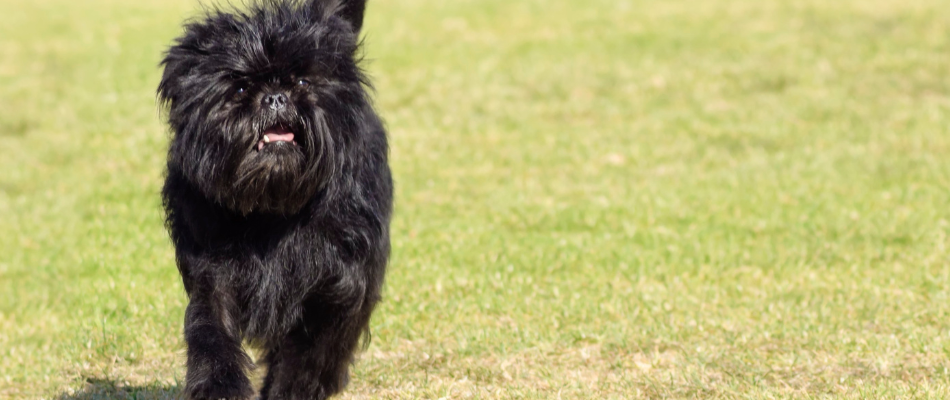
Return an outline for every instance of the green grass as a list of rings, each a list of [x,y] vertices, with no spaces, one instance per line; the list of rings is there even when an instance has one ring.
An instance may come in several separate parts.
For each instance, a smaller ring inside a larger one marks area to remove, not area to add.
[[[389,124],[397,194],[391,266],[384,300],[373,319],[374,340],[359,362],[344,399],[491,398],[950,398],[950,17],[942,0],[734,1],[528,0],[371,0],[366,28],[368,68],[376,83],[378,106]],[[191,0],[0,1],[0,247],[0,398],[115,399],[176,398],[183,377],[182,315],[185,301],[162,222],[158,193],[167,138],[154,97],[160,54],[199,7]]]

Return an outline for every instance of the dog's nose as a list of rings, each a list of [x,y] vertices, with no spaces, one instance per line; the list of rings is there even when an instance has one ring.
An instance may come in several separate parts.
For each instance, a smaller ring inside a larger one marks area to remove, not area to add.
[[[263,106],[267,107],[273,110],[279,110],[283,109],[286,105],[287,101],[287,96],[281,92],[277,94],[273,94],[265,95],[262,101]]]

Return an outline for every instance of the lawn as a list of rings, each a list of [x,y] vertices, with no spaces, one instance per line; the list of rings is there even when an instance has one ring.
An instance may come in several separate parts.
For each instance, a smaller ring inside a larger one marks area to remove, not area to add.
[[[341,399],[950,398],[950,14],[941,0],[560,0],[371,0],[365,30],[366,67],[375,81],[377,106],[389,125],[397,193],[392,256],[384,298],[372,322],[373,340],[353,370],[353,381]],[[186,301],[162,221],[159,197],[167,135],[155,97],[161,53],[180,31],[180,21],[201,11],[197,0],[0,0],[0,247],[0,399],[177,399],[184,374],[181,326]]]

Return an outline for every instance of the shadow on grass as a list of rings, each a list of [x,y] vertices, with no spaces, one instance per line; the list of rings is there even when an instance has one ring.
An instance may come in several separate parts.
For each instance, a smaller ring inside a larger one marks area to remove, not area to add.
[[[112,380],[96,378],[87,378],[85,387],[81,390],[70,393],[64,393],[58,396],[55,400],[182,400],[184,397],[177,384],[168,384],[156,383],[139,386],[131,386],[122,384]]]

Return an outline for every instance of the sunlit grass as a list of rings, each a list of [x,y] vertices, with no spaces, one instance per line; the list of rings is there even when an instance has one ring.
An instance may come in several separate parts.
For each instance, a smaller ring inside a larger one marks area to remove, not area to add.
[[[361,357],[345,398],[589,398],[688,397],[737,398],[945,398],[950,396],[950,240],[950,17],[941,1],[631,1],[371,0],[366,28],[368,70],[375,79],[378,105],[390,128],[397,197],[392,260],[384,301],[373,318],[373,343]],[[0,230],[0,398],[175,398],[183,373],[181,322],[185,300],[162,224],[158,195],[167,137],[154,97],[160,53],[199,6],[190,0],[0,1]]]

